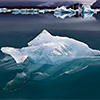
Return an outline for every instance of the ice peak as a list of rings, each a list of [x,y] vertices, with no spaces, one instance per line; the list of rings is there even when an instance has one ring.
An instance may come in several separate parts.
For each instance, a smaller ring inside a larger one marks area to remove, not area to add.
[[[45,41],[46,42],[50,40],[52,37],[52,36],[48,31],[44,29],[37,37],[28,43],[29,46],[33,45],[37,45]],[[47,41],[46,40],[47,38]]]
[[[44,33],[42,32],[47,32],[47,33],[49,32],[45,29],[41,32]]]
[[[41,35],[43,36],[47,35],[45,36],[51,36],[51,35],[45,28],[37,37]]]

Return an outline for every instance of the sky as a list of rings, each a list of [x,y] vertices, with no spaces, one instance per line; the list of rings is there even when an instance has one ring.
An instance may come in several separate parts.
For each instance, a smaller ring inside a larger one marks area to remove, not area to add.
[[[59,3],[60,2],[61,4],[61,1],[63,6],[63,2],[64,4],[66,1],[66,5],[71,3],[69,2],[75,2],[73,3],[80,2],[84,4],[85,3],[92,5],[93,4],[93,2],[95,7],[96,6],[100,6],[100,0],[98,0],[96,1],[98,2],[95,1],[97,0],[5,0],[0,0],[0,6],[22,6],[20,5],[25,6],[35,6],[36,4],[36,6],[40,5],[38,6],[42,5],[40,6],[45,5],[49,5],[47,4],[51,5],[55,5],[53,6],[57,5],[57,1]],[[55,2],[56,2],[56,3],[55,4]],[[96,3],[95,3],[94,2],[96,2]]]

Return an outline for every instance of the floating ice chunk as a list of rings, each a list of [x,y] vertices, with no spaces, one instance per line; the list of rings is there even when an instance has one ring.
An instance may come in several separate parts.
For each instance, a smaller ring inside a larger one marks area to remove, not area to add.
[[[90,5],[83,5],[82,8],[82,13],[96,13],[98,12],[94,9],[92,9]]]
[[[2,8],[0,8],[0,13],[2,13]]]
[[[30,14],[34,14],[34,9],[31,9],[29,10]]]
[[[52,9],[43,9],[39,10],[39,13],[51,12],[55,10]]]
[[[0,13],[5,13],[9,10],[7,8],[0,8]]]
[[[98,9],[92,9],[90,5],[83,5],[82,8],[81,14],[83,19],[88,19],[94,15],[92,14],[99,12],[100,10]]]
[[[50,12],[54,11],[54,9],[44,9],[45,12]]]
[[[30,11],[29,13],[30,9],[20,9],[20,13],[23,14],[30,14]]]
[[[39,12],[39,9],[34,9],[34,12]]]
[[[2,8],[2,12],[5,13],[7,12],[7,8]]]
[[[46,10],[39,10],[39,13],[43,13],[44,15],[45,11]]]
[[[19,14],[20,12],[20,10],[18,9],[12,9],[12,14]]]
[[[95,11],[95,13],[100,12],[100,9],[94,9]]]
[[[58,7],[55,9],[55,13],[75,13],[76,11],[75,10],[70,8],[68,9],[67,10],[65,6],[63,6],[59,8]]]
[[[9,9],[8,8],[7,12],[11,12],[13,10]]]

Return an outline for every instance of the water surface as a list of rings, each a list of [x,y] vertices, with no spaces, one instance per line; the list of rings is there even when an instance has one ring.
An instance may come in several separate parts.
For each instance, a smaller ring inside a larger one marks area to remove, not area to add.
[[[74,17],[68,18],[70,17],[63,19],[57,18],[52,14],[48,14],[28,15],[17,15],[5,14],[1,14],[0,17],[0,48],[6,46],[8,46],[20,48],[26,46],[28,42],[34,38],[44,29],[46,29],[53,35],[63,36],[70,37],[85,43],[89,45],[92,49],[96,49],[100,50],[100,14],[95,15],[89,19],[83,19],[80,17]],[[12,92],[5,93],[2,88],[5,87],[6,83],[15,77],[16,73],[16,66],[11,64],[7,64],[5,63],[4,65],[0,64],[0,99],[100,99],[100,77],[99,79],[100,73],[100,65],[93,65],[83,70],[76,73],[70,74],[65,74],[58,78],[54,80],[44,81],[35,81],[29,80],[24,84],[22,88],[16,91]],[[5,56],[4,55],[1,51],[0,53],[0,57],[1,59]]]

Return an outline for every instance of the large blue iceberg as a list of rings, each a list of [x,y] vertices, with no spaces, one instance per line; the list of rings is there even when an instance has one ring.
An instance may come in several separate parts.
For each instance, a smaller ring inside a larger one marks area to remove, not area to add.
[[[28,47],[24,47],[20,49],[18,49],[11,47],[2,47],[1,50],[4,53],[10,55],[15,60],[17,64],[16,68],[17,70],[17,74],[14,79],[7,83],[7,84],[4,89],[6,91],[12,91],[17,89],[21,87],[26,81],[28,79],[39,81],[42,80],[42,81],[46,79],[54,79],[64,74],[69,74],[77,72],[86,68],[90,65],[96,64],[100,64],[100,51],[98,50],[94,50],[90,48],[89,47],[88,45],[84,43],[71,38],[65,37],[56,36],[52,36],[50,33],[45,30],[43,30],[37,37],[28,43]],[[6,63],[8,58],[9,60],[9,56],[6,60]]]
[[[10,55],[15,59],[16,63],[23,63],[27,58],[31,59],[34,63],[38,63],[37,62],[41,64],[41,63],[44,64],[55,64],[59,62],[72,60],[73,59],[87,57],[93,57],[99,55],[100,55],[100,51],[91,49],[88,45],[84,43],[71,38],[65,37],[53,36],[48,32],[45,30],[43,30],[41,34],[40,32],[40,35],[39,35],[34,39],[28,43],[28,47],[24,47],[20,49],[18,49],[10,47],[2,47],[1,50],[2,52]]]

